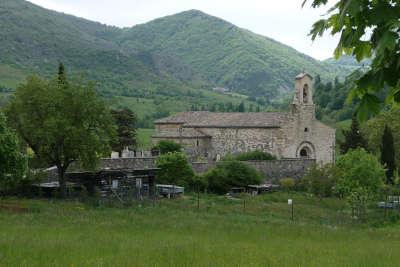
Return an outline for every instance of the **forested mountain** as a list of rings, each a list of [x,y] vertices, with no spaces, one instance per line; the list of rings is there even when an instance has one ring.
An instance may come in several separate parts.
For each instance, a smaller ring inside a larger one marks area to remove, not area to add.
[[[89,78],[99,82],[99,90],[106,96],[121,96],[123,105],[143,107],[142,113],[155,112],[164,116],[166,112],[186,109],[194,105],[205,105],[232,102],[237,104],[243,101],[249,105],[249,101],[243,98],[212,92],[213,87],[222,87],[252,98],[262,104],[269,103],[281,98],[293,87],[293,79],[296,74],[304,70],[314,75],[319,74],[323,80],[331,80],[340,73],[340,68],[328,63],[318,61],[274,40],[258,35],[215,17],[193,10],[162,18],[129,28],[121,28],[113,27],[45,9],[22,0],[0,0],[0,86],[14,88],[27,74],[36,73],[48,76],[54,74],[59,62],[63,62],[71,74],[84,74]],[[145,109],[149,106],[162,110]],[[135,98],[133,103],[129,98]]]

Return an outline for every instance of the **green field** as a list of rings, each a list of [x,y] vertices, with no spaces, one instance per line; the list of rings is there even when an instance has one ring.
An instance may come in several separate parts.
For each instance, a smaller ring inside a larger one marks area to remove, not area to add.
[[[0,202],[0,260],[0,266],[259,266],[398,266],[400,259],[400,229],[399,225],[372,226],[351,220],[345,203],[336,199],[321,200],[300,194],[274,193],[253,198],[247,198],[245,205],[243,199],[232,200],[221,197],[201,196],[200,210],[197,210],[197,202],[195,196],[188,195],[181,199],[156,201],[154,208],[152,203],[137,203],[129,207],[97,207],[72,201],[28,200],[6,199]],[[290,221],[290,210],[286,202],[289,197],[294,198],[295,208],[295,222]],[[381,214],[374,214],[378,219]]]

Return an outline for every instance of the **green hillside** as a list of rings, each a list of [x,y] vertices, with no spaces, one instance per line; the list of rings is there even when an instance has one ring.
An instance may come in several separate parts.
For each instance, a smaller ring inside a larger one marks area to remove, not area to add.
[[[335,68],[330,65],[316,60],[298,52],[294,49],[271,39],[237,27],[221,19],[213,17],[196,10],[192,10],[155,20],[145,24],[136,26],[126,30],[119,41],[126,51],[138,50],[145,54],[150,53],[156,56],[156,60],[151,62],[155,68],[169,73],[178,79],[205,80],[217,86],[224,86],[241,93],[253,96],[276,96],[285,91],[293,88],[293,77],[304,70],[314,75],[319,74],[324,78],[333,78],[338,73]],[[178,69],[184,67],[187,72],[183,73]]]
[[[68,72],[74,76],[82,75],[98,82],[98,89],[105,97],[114,98],[112,103],[117,106],[128,106],[138,113],[141,120],[152,118],[172,112],[188,109],[193,106],[207,108],[223,103],[238,104],[243,101],[245,105],[264,106],[273,103],[280,103],[293,88],[293,76],[304,70],[321,76],[322,80],[330,80],[340,73],[340,68],[331,64],[318,61],[276,41],[240,28],[221,19],[193,10],[162,18],[129,28],[121,28],[113,27],[45,9],[22,0],[0,0],[0,87],[15,88],[28,74],[37,73],[47,76],[53,75],[59,62],[63,62],[67,67]],[[214,87],[227,87],[233,92],[252,97],[246,99],[234,94],[225,94],[213,92]]]

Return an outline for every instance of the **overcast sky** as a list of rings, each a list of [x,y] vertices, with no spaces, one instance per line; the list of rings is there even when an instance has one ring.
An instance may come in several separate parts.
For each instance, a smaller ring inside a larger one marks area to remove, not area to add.
[[[313,43],[307,35],[313,23],[325,13],[326,9],[313,9],[308,6],[301,9],[302,0],[187,0],[29,0],[31,2],[47,8],[115,26],[127,27],[147,22],[153,19],[191,9],[197,9],[209,14],[222,18],[238,26],[269,37],[291,46],[304,53],[321,60],[332,56],[338,37],[326,35],[323,39],[318,39]]]

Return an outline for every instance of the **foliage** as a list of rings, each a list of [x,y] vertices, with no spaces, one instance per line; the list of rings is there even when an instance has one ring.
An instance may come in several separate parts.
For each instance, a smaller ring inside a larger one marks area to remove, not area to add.
[[[216,167],[208,171],[203,175],[208,182],[208,188],[211,192],[219,194],[223,194],[228,192],[232,187],[243,187],[252,184],[258,184],[262,182],[262,178],[260,174],[252,167],[242,162],[238,161],[219,161]]]
[[[293,190],[295,187],[295,179],[287,177],[288,178],[283,178],[279,180],[279,182],[281,186],[284,190],[289,191]]]
[[[136,145],[136,117],[134,113],[129,109],[125,108],[120,110],[111,110],[111,113],[116,123],[117,127],[117,137],[116,142],[113,142],[112,146],[113,150],[121,152],[125,147],[132,147]]]
[[[386,94],[386,103],[400,103],[400,61],[400,44],[399,40],[400,34],[400,24],[398,20],[400,16],[400,3],[397,1],[383,0],[385,1],[344,0],[340,0],[327,12],[330,16],[315,22],[310,33],[313,40],[318,36],[322,36],[324,32],[330,31],[332,35],[340,33],[340,39],[335,51],[335,57],[337,58],[343,54],[354,55],[358,61],[372,57],[371,68],[358,79],[356,85],[351,93],[351,97],[357,97],[361,100],[358,106],[358,114],[360,118],[364,119],[371,113],[377,113],[380,108],[380,102],[377,94],[383,91],[387,86],[389,89]],[[312,7],[318,7],[327,4],[328,0],[312,0]]]
[[[161,155],[166,154],[172,152],[180,152],[182,149],[182,145],[173,141],[169,140],[160,140],[152,149],[158,151]]]
[[[25,156],[20,151],[18,140],[16,136],[11,130],[7,128],[5,119],[4,115],[0,111],[0,194],[5,193],[16,186],[21,183],[25,176],[27,168],[27,161]]]
[[[400,167],[400,138],[396,138],[400,135],[400,108],[392,108],[384,111],[375,117],[367,121],[363,126],[362,130],[364,134],[368,140],[369,147],[374,154],[379,155],[381,150],[383,132],[385,128],[385,125],[389,125],[391,129],[392,133],[394,137],[394,144],[396,161],[396,165]]]
[[[341,174],[339,168],[333,165],[327,165],[321,166],[315,166],[309,169],[304,177],[301,178],[299,183],[301,188],[306,190],[316,196],[320,198],[329,197],[333,196],[336,184]]]
[[[342,172],[338,181],[336,190],[341,195],[347,197],[353,192],[367,192],[369,196],[373,197],[375,195],[380,191],[383,185],[383,180],[385,176],[385,170],[376,157],[368,153],[363,148],[357,148],[356,150],[351,150],[346,154],[340,157],[337,162],[337,166],[340,170]]]
[[[396,170],[395,152],[394,143],[392,132],[390,127],[386,125],[382,136],[381,157],[381,163],[385,166],[386,170],[386,174],[387,182],[391,184],[395,183],[394,182],[393,177],[394,179],[394,173]]]
[[[351,119],[354,112],[356,108],[357,100],[355,99],[351,100],[347,97],[351,89],[355,85],[355,81],[363,74],[362,70],[358,69],[346,77],[344,81],[341,81],[337,76],[333,82],[329,81],[329,82],[324,83],[318,75],[314,79],[314,91],[313,98],[316,105],[316,117],[321,120],[341,121],[344,120]]]
[[[368,151],[368,144],[366,140],[363,135],[362,131],[360,129],[359,123],[357,117],[353,116],[351,125],[350,130],[343,130],[343,134],[345,139],[340,145],[341,153],[345,154],[346,153],[351,149],[362,148]]]
[[[240,161],[259,160],[275,160],[276,158],[276,157],[266,152],[255,150],[256,151],[251,151],[242,153],[235,156],[235,159]]]
[[[193,184],[194,173],[184,153],[174,151],[176,152],[169,152],[158,157],[156,161],[156,166],[162,170],[157,173],[157,183],[166,184],[173,184],[187,187]]]
[[[85,167],[94,167],[99,157],[109,151],[109,144],[115,133],[115,128],[111,114],[105,103],[98,98],[92,83],[86,83],[81,80],[76,81],[60,82],[60,78],[49,81],[36,76],[28,77],[26,83],[17,88],[15,95],[7,108],[7,114],[9,122],[16,130],[19,135],[35,153],[40,159],[50,165],[55,165],[58,170],[61,194],[65,196],[66,182],[64,174],[71,163],[79,160]]]

